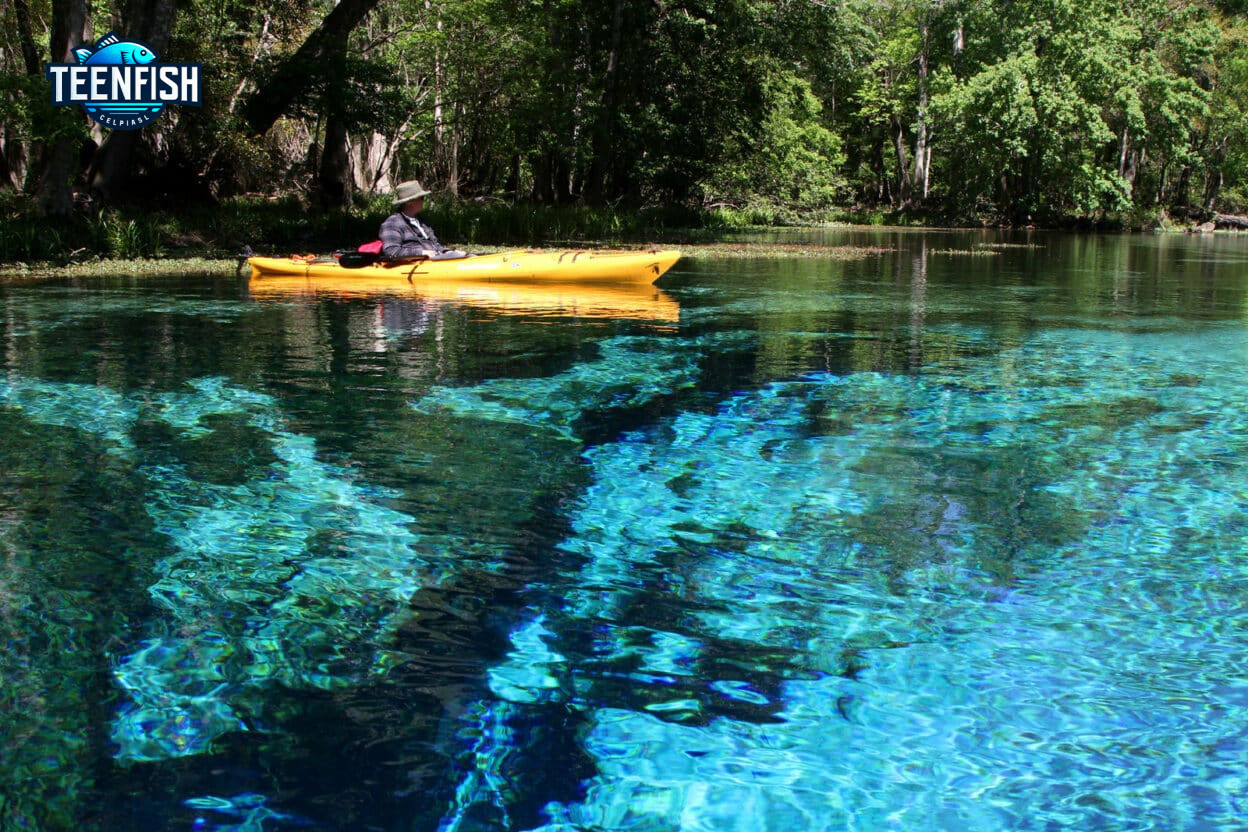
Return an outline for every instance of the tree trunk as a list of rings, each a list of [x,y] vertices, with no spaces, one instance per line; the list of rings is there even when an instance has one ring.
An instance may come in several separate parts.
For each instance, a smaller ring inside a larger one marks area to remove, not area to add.
[[[1212,175],[1206,187],[1205,202],[1204,206],[1207,211],[1211,211],[1219,196],[1224,185],[1224,175],[1220,168]]]
[[[349,138],[345,117],[347,32],[342,32],[340,38],[327,45],[326,76],[326,89],[322,107],[325,117],[325,135],[317,174],[317,195],[322,208],[326,210],[342,209],[348,205],[351,196],[352,176],[350,168]]]
[[[113,130],[107,136],[94,158],[88,177],[89,186],[106,202],[114,202],[124,194],[131,172],[133,152],[141,137],[141,130]],[[126,7],[127,37],[146,42],[162,59],[169,44],[176,14],[176,0],[130,0]]]
[[[1214,213],[1213,222],[1220,227],[1248,230],[1248,217]]]
[[[894,146],[897,159],[898,182],[896,207],[903,208],[911,206],[913,185],[910,175],[905,143],[904,127],[899,116],[894,115],[892,119],[894,135]]]
[[[342,0],[324,19],[320,25],[291,56],[284,61],[271,79],[264,81],[244,105],[242,115],[254,135],[265,134],[289,106],[319,76],[321,66],[331,55],[336,42],[344,41],[369,12],[378,4],[379,0]]]
[[[77,149],[70,140],[60,139],[45,148],[41,155],[42,169],[35,189],[35,201],[38,212],[46,217],[68,217],[73,211],[73,193],[69,183],[73,175],[78,157]]]
[[[1128,129],[1124,126],[1120,141],[1119,164],[1118,172],[1119,176],[1125,178],[1126,161],[1129,147],[1129,134]]]
[[[520,153],[513,153],[510,162],[507,182],[505,186],[505,192],[511,200],[518,200],[520,196],[522,157]]]
[[[930,157],[927,117],[929,103],[928,84],[928,40],[929,28],[926,19],[920,25],[921,43],[918,58],[918,92],[919,96],[917,118],[914,160],[914,182],[921,186],[923,199],[927,197],[930,178],[928,168]]]
[[[596,119],[591,144],[591,163],[585,186],[587,201],[592,205],[602,205],[605,199],[608,165],[611,155],[611,137],[619,106],[619,66],[623,30],[624,0],[614,0],[609,46],[603,84],[602,108]]]
[[[8,138],[5,127],[0,124],[0,188],[20,189],[26,178],[27,168],[27,154],[28,150],[26,142]]]
[[[4,128],[0,125],[0,189],[6,188],[17,189],[17,180],[14,172],[10,165],[8,157],[8,150],[4,137]]]
[[[14,0],[14,10],[19,37],[19,41],[26,73],[32,76],[40,76],[40,54],[33,37],[29,5],[27,0]]]
[[[459,159],[460,141],[458,127],[462,122],[463,112],[456,106],[456,118],[452,125],[451,134],[449,145],[445,150],[447,157],[447,169],[445,187],[452,196],[459,197]]]
[[[1133,199],[1134,186],[1138,171],[1139,150],[1131,147],[1129,131],[1124,127],[1120,141],[1119,166],[1118,172],[1120,177],[1126,184],[1128,198]]]
[[[36,149],[30,175],[38,177],[34,193],[37,210],[46,216],[61,217],[67,216],[72,212],[73,198],[70,183],[79,156],[77,141],[71,138],[62,138]],[[84,40],[88,19],[88,0],[54,0],[49,41],[51,62],[69,62],[72,58],[72,49]],[[58,108],[53,117],[67,119],[80,118],[79,114],[67,108]]]
[[[892,202],[891,188],[889,184],[890,180],[887,169],[887,152],[886,148],[888,141],[885,136],[873,136],[870,164],[870,168],[874,177],[875,189],[875,205],[881,205],[887,201],[891,206]]]
[[[9,139],[4,125],[0,125],[0,188],[20,188],[26,174],[27,145],[25,141]],[[26,0],[14,0],[14,8],[19,42],[26,74],[30,76],[39,76],[41,72],[41,63],[39,50],[34,41],[29,4]]]
[[[365,138],[353,141],[354,167],[354,180],[356,189],[368,194],[388,193],[393,189],[388,170],[388,166],[391,156],[391,146],[384,134],[373,132]]]
[[[1225,161],[1227,153],[1228,138],[1224,137],[1218,145],[1212,161],[1203,194],[1203,206],[1206,211],[1212,211],[1224,185],[1223,165]]]
[[[434,49],[433,62],[433,119],[431,160],[434,164],[434,179],[441,178],[445,171],[443,161],[444,133],[445,135],[443,93],[445,68],[440,47]],[[443,26],[442,19],[437,17],[434,28],[441,34]],[[425,11],[432,11],[432,0],[425,0]]]
[[[335,113],[327,116],[326,123],[324,144],[321,156],[317,184],[318,197],[322,208],[328,210],[338,210],[346,207],[350,203],[352,177],[348,131],[340,114]]]
[[[924,177],[922,184],[924,201],[928,198],[930,191],[932,146],[931,145],[931,135],[929,131],[928,142],[925,148]]]
[[[1189,204],[1188,196],[1193,168],[1191,164],[1186,164],[1181,169],[1177,184],[1171,193],[1170,200],[1172,204],[1177,200],[1182,200],[1182,204],[1185,206]]]

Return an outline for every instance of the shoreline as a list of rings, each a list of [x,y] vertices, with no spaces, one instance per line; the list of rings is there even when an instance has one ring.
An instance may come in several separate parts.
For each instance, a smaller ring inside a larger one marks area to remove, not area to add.
[[[163,276],[192,276],[246,279],[246,267],[237,256],[212,257],[201,253],[148,259],[128,258],[106,258],[73,264],[35,263],[0,263],[0,285],[68,278]],[[716,242],[635,244],[604,245],[596,243],[557,246],[547,245],[527,247],[536,250],[659,247],[677,249],[688,259],[790,259],[819,258],[847,260],[876,256],[894,250],[889,246],[720,240]],[[846,225],[823,225],[784,229],[750,229],[746,233],[774,233],[778,230],[802,231],[833,228],[861,232],[894,233],[946,233],[972,230],[940,227]],[[1183,234],[1237,236],[1248,232],[1231,229],[1195,232],[1176,229],[1152,231],[1124,231],[1116,233],[1160,235]],[[993,255],[1000,244],[982,243],[963,249],[941,249],[936,254]],[[522,247],[478,246],[480,252],[502,251]],[[986,231],[1046,232],[1050,229],[980,229]]]
[[[139,259],[109,258],[94,261],[65,265],[43,264],[18,264],[0,263],[0,285],[65,278],[88,277],[134,277],[148,275],[186,275],[228,277],[234,276],[238,268],[236,258],[211,259],[202,257],[176,258]]]
[[[109,258],[67,265],[35,264],[23,267],[19,265],[0,263],[0,284],[80,277],[201,276],[246,279],[246,266],[235,256],[216,258],[198,256],[143,259]],[[831,259],[857,259],[890,251],[889,247],[842,245],[792,244],[757,242],[721,243],[659,244],[652,246],[621,245],[620,248],[642,248],[659,247],[680,250],[683,258],[714,259],[768,258],[773,259],[820,257]],[[604,248],[595,244],[579,246],[533,246],[531,250],[556,250]],[[521,248],[482,246],[474,248],[483,253]]]

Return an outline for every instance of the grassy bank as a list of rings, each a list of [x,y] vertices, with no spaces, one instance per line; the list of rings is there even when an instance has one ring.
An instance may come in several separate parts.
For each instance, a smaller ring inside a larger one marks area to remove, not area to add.
[[[237,257],[166,257],[138,259],[101,258],[72,264],[0,264],[0,284],[56,278],[156,275],[166,276],[189,275],[203,275],[222,278],[233,278],[245,275]],[[838,260],[862,259],[886,252],[888,248],[840,245],[830,246],[741,242],[675,243],[684,256],[691,259],[728,259],[747,258],[780,259],[813,257]],[[495,250],[499,247],[479,247],[480,251]]]
[[[240,275],[236,258],[214,258],[181,256],[176,257],[133,259],[96,258],[83,262],[60,264],[51,262],[6,264],[0,262],[0,284],[11,284],[57,277],[94,277],[160,275],[205,275],[217,277],[234,277]]]

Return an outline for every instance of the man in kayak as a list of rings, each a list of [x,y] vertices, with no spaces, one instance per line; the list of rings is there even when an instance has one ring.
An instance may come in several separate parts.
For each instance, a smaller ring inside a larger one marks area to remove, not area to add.
[[[399,184],[395,191],[393,204],[397,211],[384,220],[380,227],[379,236],[382,243],[381,254],[382,259],[395,259],[411,257],[426,257],[432,260],[456,259],[468,256],[466,252],[447,248],[439,242],[431,227],[418,219],[417,214],[424,208],[424,197],[431,192],[424,188],[419,181],[407,181]]]

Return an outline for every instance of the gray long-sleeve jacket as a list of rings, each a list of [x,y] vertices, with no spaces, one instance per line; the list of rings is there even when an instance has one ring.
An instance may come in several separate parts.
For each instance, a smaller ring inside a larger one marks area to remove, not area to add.
[[[418,256],[427,251],[435,256],[448,251],[438,240],[431,227],[416,218],[407,216],[401,212],[396,212],[384,220],[380,227],[379,236],[382,242],[381,256],[385,259]]]

